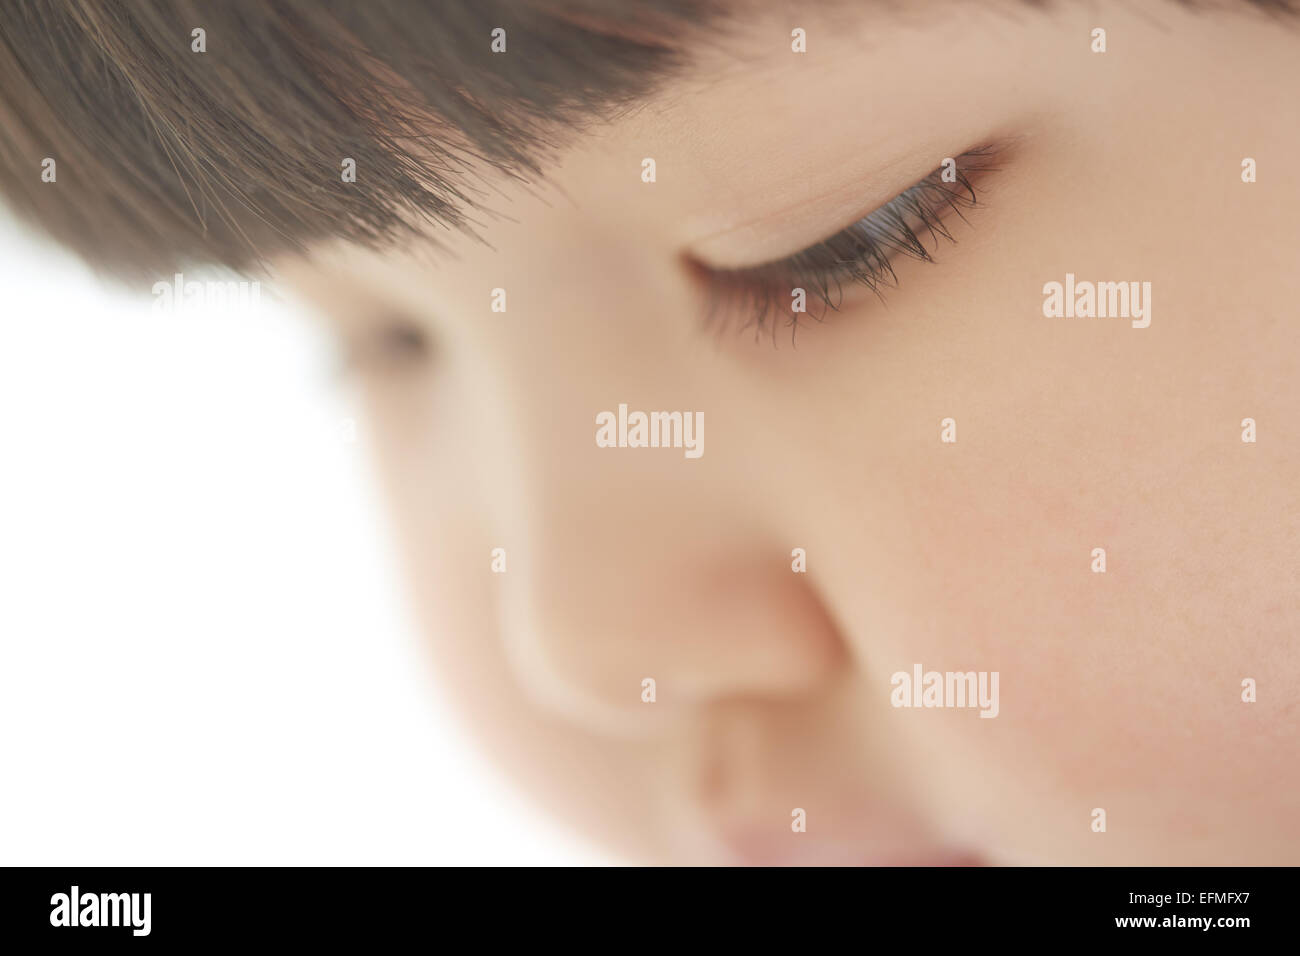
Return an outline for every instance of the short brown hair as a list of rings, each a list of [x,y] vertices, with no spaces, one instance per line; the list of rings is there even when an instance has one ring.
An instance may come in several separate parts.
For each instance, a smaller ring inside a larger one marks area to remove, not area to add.
[[[212,261],[242,269],[282,249],[333,235],[370,243],[391,239],[430,221],[464,228],[478,189],[470,164],[486,163],[513,175],[533,176],[558,130],[625,105],[682,62],[682,38],[719,6],[705,0],[444,0],[424,3],[407,0],[230,0],[209,4],[180,0],[33,0],[0,4],[0,167],[6,196],[16,212],[101,266],[117,272],[147,272]],[[357,164],[356,182],[342,182],[341,163],[347,157]],[[41,181],[42,161],[56,160],[56,185]],[[204,29],[207,54],[192,52],[192,30]],[[490,49],[496,28],[504,29],[505,54]]]

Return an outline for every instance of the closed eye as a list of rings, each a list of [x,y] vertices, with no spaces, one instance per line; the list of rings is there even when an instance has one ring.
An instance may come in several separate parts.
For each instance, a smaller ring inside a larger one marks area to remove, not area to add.
[[[739,317],[742,329],[753,327],[756,335],[785,321],[794,331],[803,315],[819,320],[829,311],[837,311],[842,304],[845,285],[864,285],[879,296],[883,289],[898,285],[892,262],[900,256],[933,262],[932,252],[943,240],[956,242],[946,224],[951,215],[965,219],[963,211],[978,204],[977,181],[992,171],[1001,147],[987,144],[970,150],[944,164],[876,210],[836,234],[786,258],[757,266],[729,269],[699,267],[709,288],[708,320],[712,326]]]
[[[428,334],[417,320],[396,311],[386,311],[374,318],[360,323],[360,330],[343,333],[341,372],[347,374],[376,373],[390,376],[396,373],[407,372],[423,367],[431,360],[434,349]]]

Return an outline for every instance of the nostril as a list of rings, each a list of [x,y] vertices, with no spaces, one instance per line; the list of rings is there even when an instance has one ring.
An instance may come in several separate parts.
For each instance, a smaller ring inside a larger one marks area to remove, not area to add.
[[[676,844],[719,863],[751,865],[839,865],[940,866],[981,865],[980,858],[939,838],[895,786],[899,769],[873,747],[861,721],[845,720],[859,687],[855,681],[845,680],[834,690],[799,703],[753,700],[720,702],[700,710],[677,742],[683,764],[675,765],[677,792],[667,798],[672,808],[667,822]]]

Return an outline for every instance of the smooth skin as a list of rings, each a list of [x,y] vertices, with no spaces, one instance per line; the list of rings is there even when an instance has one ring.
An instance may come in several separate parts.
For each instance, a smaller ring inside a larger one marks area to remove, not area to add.
[[[447,684],[475,730],[524,787],[563,819],[632,860],[689,863],[1295,864],[1300,861],[1300,672],[1300,363],[1295,219],[1300,206],[1300,33],[1251,11],[1061,4],[1049,11],[940,3],[901,11],[871,6],[746,18],[640,108],[573,139],[536,186],[500,181],[479,241],[440,233],[427,247],[371,251],[332,244],[278,265],[358,351],[374,438],[419,607]],[[884,301],[860,287],[823,323],[744,332],[742,313],[706,329],[707,293],[695,265],[754,266],[836,233],[962,151],[997,140],[1005,150],[934,264],[902,259]],[[704,411],[705,454],[595,447],[595,415],[622,403],[633,409]],[[891,673],[927,669],[1000,672],[1000,713],[890,707]],[[1044,318],[1043,284],[1078,279],[1153,283],[1149,329],[1118,319]],[[433,345],[427,361],[390,347],[394,320],[414,324]],[[807,54],[789,50],[794,26],[807,30]],[[1258,161],[1258,183],[1241,182],[1242,158]],[[491,572],[491,549],[506,548],[507,573]],[[1091,52],[1093,27],[1107,29],[1107,53]],[[940,442],[940,421],[955,419],[958,442]],[[507,289],[507,312],[490,311],[492,289]],[[806,549],[807,573],[791,571],[791,549]],[[642,158],[656,159],[657,182],[641,182]],[[807,833],[791,832],[792,809],[807,811]],[[1258,702],[1242,702],[1242,679],[1257,680]],[[1258,442],[1240,440],[1245,417],[1257,421]],[[641,701],[643,678],[656,679],[657,702]],[[1091,571],[1096,547],[1107,549],[1106,574]],[[1093,832],[1094,807],[1107,811],[1106,832]]]

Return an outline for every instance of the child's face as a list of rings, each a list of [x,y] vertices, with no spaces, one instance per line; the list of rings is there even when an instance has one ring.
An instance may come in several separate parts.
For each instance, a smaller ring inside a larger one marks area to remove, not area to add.
[[[909,13],[754,21],[639,110],[591,131],[562,153],[541,188],[504,184],[480,243],[442,234],[452,254],[328,248],[285,269],[364,352],[363,379],[416,595],[451,690],[526,788],[583,830],[642,858],[682,861],[926,862],[969,855],[986,862],[1135,863],[1296,863],[1299,842],[1296,632],[1300,626],[1300,376],[1295,221],[1300,196],[1296,37],[1256,17],[1064,5],[1052,13],[945,5]],[[933,264],[902,258],[884,301],[857,287],[822,325],[804,318],[792,348],[787,313],[755,339],[737,305],[720,333],[701,331],[707,295],[684,254],[715,265],[748,266],[797,252],[878,207],[952,156],[991,141],[1008,143]],[[627,408],[704,413],[703,451],[596,447],[596,415]],[[923,670],[999,672],[999,709],[891,707],[891,674]],[[1126,318],[1045,317],[1044,284],[1149,281],[1145,328]],[[428,355],[399,345],[412,338],[409,323],[428,336]],[[807,30],[807,53],[791,52],[792,28]],[[1093,53],[1092,28],[1106,28],[1107,52]],[[1258,703],[1243,703],[1243,678],[1257,681]],[[1242,182],[1244,158],[1258,161],[1258,182]],[[791,832],[793,809],[806,810],[807,833]],[[1257,442],[1242,442],[1244,418],[1257,422]],[[643,678],[655,679],[655,703],[642,702]],[[643,158],[655,159],[655,182],[642,181]],[[505,549],[506,572],[492,571],[494,548]]]

